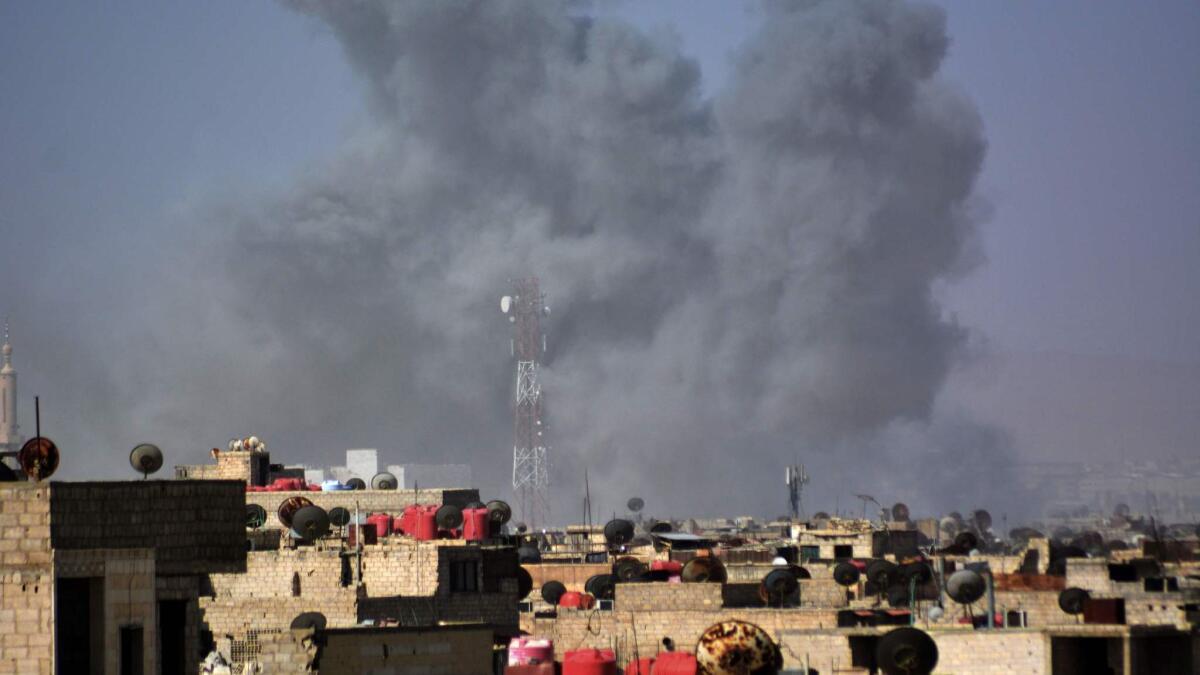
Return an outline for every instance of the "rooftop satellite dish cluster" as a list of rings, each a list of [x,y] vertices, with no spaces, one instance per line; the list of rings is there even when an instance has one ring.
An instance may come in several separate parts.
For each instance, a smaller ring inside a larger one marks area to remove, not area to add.
[[[238,451],[263,452],[266,450],[266,443],[256,436],[252,435],[245,438],[231,440],[228,444],[228,450],[234,452]]]

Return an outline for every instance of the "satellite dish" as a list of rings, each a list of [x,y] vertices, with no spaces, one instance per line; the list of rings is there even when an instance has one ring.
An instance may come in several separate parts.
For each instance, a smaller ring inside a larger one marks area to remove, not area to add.
[[[515,526],[515,530],[519,533],[523,534],[523,533],[527,532],[528,528],[526,524],[522,522],[518,522]]]
[[[855,584],[859,581],[860,575],[859,569],[854,565],[848,562],[840,562],[833,569],[832,575],[836,583],[842,586],[847,587]]]
[[[541,561],[540,551],[536,545],[530,543],[526,543],[518,547],[517,552],[518,560],[520,564],[535,564]]]
[[[1090,597],[1090,593],[1086,590],[1075,587],[1064,589],[1058,596],[1058,606],[1066,613],[1072,615],[1077,615],[1083,612],[1085,603]]]
[[[986,532],[992,527],[992,518],[989,512],[984,509],[977,509],[972,515],[972,520],[976,527],[981,533]]]
[[[130,463],[134,470],[143,474],[144,479],[161,469],[163,462],[163,456],[161,451],[157,446],[150,444],[140,444],[132,449],[129,458]]]
[[[867,565],[866,572],[867,580],[882,589],[887,587],[897,578],[898,566],[887,560],[879,559],[871,562]]]
[[[724,583],[727,579],[726,569],[719,559],[713,556],[691,558],[683,567],[681,571],[681,580],[685,582],[698,583],[710,582],[715,583]]]
[[[964,568],[953,573],[946,581],[946,592],[952,599],[961,604],[970,604],[980,599],[986,591],[986,584],[982,576],[976,571]]]
[[[597,599],[604,600],[612,600],[614,597],[616,580],[614,576],[610,574],[601,574],[590,577],[585,583],[585,591]]]
[[[347,480],[344,485],[348,490],[366,490],[366,484],[361,478],[354,477]]]
[[[518,600],[522,599],[528,596],[533,587],[533,582],[531,574],[523,567],[518,567],[517,572],[517,583],[518,589],[517,594]]]
[[[277,518],[286,530],[292,528],[294,514],[302,508],[313,505],[308,498],[297,496],[286,498],[277,509]]]
[[[777,673],[782,669],[783,661],[780,649],[767,632],[755,624],[738,620],[729,620],[717,623],[707,629],[700,637],[695,650],[696,661],[699,666],[698,671],[710,675],[742,675],[748,673]]]
[[[894,608],[899,608],[908,607],[910,599],[909,594],[909,588],[907,584],[897,583],[891,585],[886,588],[885,593],[889,605]]]
[[[620,582],[630,582],[642,576],[648,571],[646,565],[636,558],[627,556],[619,559],[613,565],[613,574]]]
[[[55,472],[59,464],[60,453],[55,443],[48,438],[39,436],[31,439],[24,444],[18,454],[18,461],[23,471],[30,480],[37,481],[45,480]]]
[[[507,314],[511,308],[512,300],[511,296],[505,296],[502,297],[500,301],[501,312]]]
[[[945,534],[949,536],[953,536],[959,531],[959,522],[953,518],[948,516],[943,518],[939,522],[939,529]]]
[[[310,505],[298,509],[292,517],[292,531],[307,540],[314,540],[327,534],[330,528],[330,519],[325,510],[318,506]]]
[[[967,552],[977,548],[979,544],[979,538],[973,533],[968,531],[959,532],[955,537],[954,542],[954,548]]]
[[[892,507],[891,512],[893,521],[900,522],[908,522],[910,518],[910,512],[908,506],[902,502],[898,502]]]
[[[793,574],[797,580],[807,580],[812,578],[810,573],[806,568],[795,565],[790,565],[788,568]]]
[[[451,530],[456,529],[462,525],[463,521],[462,511],[459,507],[449,504],[444,504],[435,512],[435,520],[439,528],[445,530]]]
[[[331,525],[338,527],[343,527],[349,524],[351,517],[350,511],[343,507],[333,507],[328,514]]]
[[[628,500],[627,505],[628,510],[635,513],[640,512],[644,507],[645,503],[643,499],[639,497],[634,497]]]
[[[261,527],[266,523],[267,515],[265,508],[258,504],[246,504],[246,527],[250,529],[257,529]]]
[[[608,522],[605,526],[603,531],[606,542],[611,546],[618,546],[628,542],[635,536],[635,531],[633,523],[627,520],[621,519],[615,519]]]
[[[541,596],[544,601],[551,605],[557,606],[561,598],[567,591],[566,586],[557,580],[552,580],[545,583],[541,589]]]
[[[933,571],[929,564],[925,562],[917,561],[900,566],[899,571],[899,577],[906,585],[914,579],[919,586],[933,581]]]
[[[876,649],[876,661],[886,675],[927,675],[933,671],[938,661],[938,649],[933,639],[923,631],[910,627],[903,627],[891,631],[879,638]]]
[[[297,616],[291,623],[290,627],[292,630],[309,629],[316,631],[324,630],[327,624],[327,619],[321,612],[306,612]]]
[[[510,506],[505,502],[498,500],[492,500],[487,503],[488,514],[491,524],[498,527],[503,525],[509,522],[512,516],[512,511]]]
[[[389,472],[378,472],[371,480],[371,488],[375,490],[396,490],[398,487],[398,481],[395,475]]]
[[[759,596],[767,605],[780,606],[799,590],[798,580],[792,570],[787,568],[774,569],[766,575],[760,583],[759,590]]]

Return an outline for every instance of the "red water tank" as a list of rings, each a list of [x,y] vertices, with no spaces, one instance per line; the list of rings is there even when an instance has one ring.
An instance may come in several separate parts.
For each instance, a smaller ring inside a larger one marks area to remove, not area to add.
[[[438,530],[436,519],[437,506],[420,506],[415,514],[415,524],[411,533],[417,540],[426,541],[434,540],[438,538]]]
[[[369,515],[366,520],[367,524],[375,526],[376,537],[385,537],[391,535],[392,531],[392,517],[387,514],[378,513]]]
[[[657,657],[651,671],[652,675],[696,675],[698,670],[697,661],[692,654],[680,652],[660,652]]]
[[[358,525],[350,524],[348,532],[348,544],[352,547],[357,546],[358,542],[358,532],[361,528],[362,536],[362,544],[365,545],[377,544],[376,530],[373,524]]]
[[[307,484],[303,488],[311,492],[318,492],[322,491],[321,485],[317,484]]]
[[[267,489],[271,491],[296,491],[305,490],[302,479],[292,478],[276,478]]]
[[[634,661],[630,661],[624,671],[624,675],[651,675],[655,659],[651,657],[646,657]]]
[[[562,675],[617,675],[616,659],[612,650],[580,649],[566,652],[563,661]]]
[[[681,562],[672,560],[653,560],[650,565],[650,571],[665,571],[671,574],[677,575],[681,573],[683,564]]]
[[[395,531],[410,536],[414,536],[416,529],[417,515],[421,507],[418,505],[409,505],[403,508],[401,515],[393,525]]]
[[[580,609],[589,609],[593,607],[595,598],[592,595],[573,591],[567,591],[561,596],[558,603],[558,607]]]
[[[489,512],[487,508],[463,509],[463,539],[470,541],[481,541],[490,537],[490,525]]]

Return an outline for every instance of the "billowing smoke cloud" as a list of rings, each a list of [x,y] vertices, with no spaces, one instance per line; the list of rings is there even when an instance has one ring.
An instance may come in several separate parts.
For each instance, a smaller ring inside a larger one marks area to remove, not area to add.
[[[219,365],[197,356],[183,387],[143,410],[148,417],[217,444],[247,428],[265,436],[284,460],[331,464],[345,446],[379,447],[394,460],[471,462],[487,493],[505,491],[511,458],[509,326],[496,306],[512,277],[538,275],[553,307],[545,382],[559,514],[574,518],[585,465],[606,510],[639,493],[656,512],[782,512],[782,467],[800,458],[815,476],[814,499],[850,508],[853,492],[878,490],[878,498],[936,506],[939,493],[983,496],[963,488],[972,472],[1004,465],[1006,441],[994,432],[934,414],[939,389],[962,350],[967,333],[938,307],[934,286],[966,270],[975,226],[969,202],[986,146],[973,104],[936,76],[949,44],[940,9],[885,1],[766,3],[761,28],[738,53],[730,83],[712,99],[702,93],[698,66],[673,44],[610,18],[579,15],[568,5],[531,1],[405,3],[317,1],[293,3],[333,30],[368,91],[373,126],[347,143],[336,160],[313,171],[285,196],[232,205],[221,213],[236,234],[216,247],[222,261],[203,288],[208,301],[184,345],[190,353],[224,354]]]

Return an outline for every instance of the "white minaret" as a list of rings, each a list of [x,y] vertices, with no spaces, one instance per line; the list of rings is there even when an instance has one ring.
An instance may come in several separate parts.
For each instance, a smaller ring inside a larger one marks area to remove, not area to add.
[[[12,348],[9,337],[9,327],[6,319],[4,329],[4,342],[0,350],[2,361],[0,368],[0,452],[14,452],[19,451],[22,443],[17,422],[17,383],[16,372],[11,363]]]

